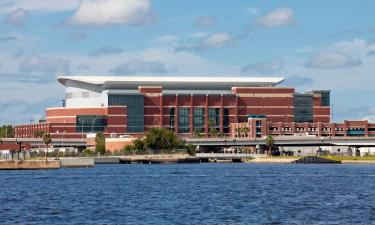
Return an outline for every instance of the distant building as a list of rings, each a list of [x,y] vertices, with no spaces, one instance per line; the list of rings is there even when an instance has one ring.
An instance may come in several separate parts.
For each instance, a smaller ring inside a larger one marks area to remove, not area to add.
[[[236,77],[162,77],[140,76],[128,77],[64,76],[57,79],[65,88],[65,94],[64,107],[50,108],[46,109],[46,120],[39,124],[19,125],[15,127],[15,137],[33,137],[36,131],[50,132],[53,137],[80,138],[85,137],[87,133],[103,132],[107,134],[124,134],[138,137],[154,127],[162,127],[172,130],[182,136],[189,136],[194,133],[199,133],[207,136],[210,131],[214,130],[225,135],[230,135],[230,124],[248,122],[248,115],[264,115],[269,123],[321,123],[325,124],[330,122],[330,92],[321,90],[304,93],[296,93],[293,87],[276,87],[282,82],[284,78]]]
[[[270,120],[264,115],[248,115],[248,122],[231,123],[231,137],[236,138],[247,138],[251,139],[262,138],[266,136],[296,136],[327,137],[375,137],[375,124],[371,124],[366,121],[345,121],[342,123],[309,122],[299,123],[301,122],[277,122]]]

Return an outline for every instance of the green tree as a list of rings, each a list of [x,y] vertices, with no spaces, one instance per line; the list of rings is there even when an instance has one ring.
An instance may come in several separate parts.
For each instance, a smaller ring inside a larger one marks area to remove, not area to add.
[[[101,132],[100,132],[96,134],[95,141],[95,148],[96,152],[98,152],[102,155],[104,155],[106,151],[105,144],[105,135]]]
[[[47,161],[48,155],[48,149],[52,141],[51,137],[49,133],[47,133],[43,135],[43,141],[45,144],[47,148],[45,154],[45,161]]]
[[[181,139],[177,137],[177,135],[169,130],[167,130],[163,128],[152,128],[146,135],[144,139],[144,145],[146,149],[160,150],[165,149],[174,149],[181,146],[182,145],[182,141]]]
[[[0,138],[4,138],[8,137],[9,138],[13,138],[14,136],[14,129],[12,125],[4,125],[0,127]]]
[[[145,143],[143,139],[139,138],[138,138],[134,140],[133,141],[133,146],[134,150],[141,151],[145,150]]]
[[[124,147],[124,151],[125,155],[129,155],[134,154],[134,146],[132,145],[127,145]]]
[[[40,130],[38,130],[34,132],[34,137],[37,138],[42,138],[44,134],[44,131]]]
[[[272,154],[272,149],[274,145],[274,140],[272,136],[267,136],[267,138],[265,140],[266,144],[268,148],[268,155],[271,156]]]

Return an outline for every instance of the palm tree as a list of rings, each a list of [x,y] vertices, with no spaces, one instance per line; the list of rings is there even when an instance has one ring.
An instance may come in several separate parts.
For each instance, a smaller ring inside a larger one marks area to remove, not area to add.
[[[47,133],[43,135],[43,140],[47,147],[47,149],[45,153],[45,160],[47,163],[48,148],[50,144],[52,141],[51,137],[49,133]]]
[[[265,140],[266,144],[268,148],[268,155],[271,156],[272,156],[272,148],[274,145],[274,140],[272,136],[267,136],[267,138]]]

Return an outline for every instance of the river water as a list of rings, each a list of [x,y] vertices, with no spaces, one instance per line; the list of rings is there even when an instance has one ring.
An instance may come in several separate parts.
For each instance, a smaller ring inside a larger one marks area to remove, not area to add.
[[[0,224],[205,224],[375,224],[375,166],[357,165],[265,165],[243,164],[167,164],[165,165],[99,165],[90,169],[72,169],[25,171],[0,171]]]

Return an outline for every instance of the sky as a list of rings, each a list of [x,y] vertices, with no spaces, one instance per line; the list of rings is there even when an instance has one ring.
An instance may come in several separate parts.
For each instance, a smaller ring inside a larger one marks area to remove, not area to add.
[[[9,123],[13,124],[28,123],[44,117],[46,107],[54,107],[61,106],[61,101],[64,97],[64,87],[56,81],[56,77],[62,75],[84,75],[117,76],[122,75],[135,76],[141,74],[172,76],[223,76],[266,77],[279,76],[287,78],[281,86],[293,86],[300,92],[311,90],[331,90],[331,99],[334,121],[366,119],[375,123],[375,7],[375,1],[369,0],[262,1],[240,0],[233,1],[215,0],[60,0],[0,0],[0,124]]]

